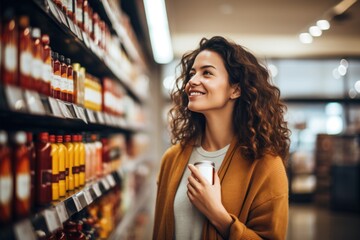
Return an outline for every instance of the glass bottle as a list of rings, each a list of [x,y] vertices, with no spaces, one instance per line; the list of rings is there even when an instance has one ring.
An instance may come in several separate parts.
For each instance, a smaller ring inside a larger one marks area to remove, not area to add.
[[[30,168],[30,162],[28,149],[26,145],[26,133],[22,131],[14,133],[13,140],[14,143],[13,148],[13,167],[14,183],[14,206],[14,215],[16,219],[28,216],[30,212],[30,190],[31,186]]]
[[[61,88],[60,90],[60,88],[62,80],[61,79],[61,67],[59,59],[59,54],[56,52],[54,52],[53,65],[53,78],[51,83],[52,93],[52,97],[57,98],[55,99],[60,99]]]
[[[1,36],[2,38],[2,60],[1,71],[2,77],[1,75],[0,80],[5,84],[9,84],[16,85],[18,84],[17,71],[18,67],[17,63],[18,47],[18,36],[17,25],[14,14],[14,9],[9,8],[4,12],[3,19],[3,23]]]
[[[86,185],[85,184],[86,180],[85,179],[85,170],[87,166],[85,166],[86,159],[86,155],[85,144],[84,144],[82,135],[78,135],[79,147],[80,159],[79,157],[80,163],[79,180],[80,186]]]
[[[18,55],[19,63],[18,62],[19,69],[19,74],[18,72],[19,80],[19,86],[25,89],[31,89],[33,85],[32,82],[31,70],[31,66],[33,58],[32,45],[31,34],[31,30],[29,26],[29,18],[26,16],[20,16],[19,21],[19,40],[18,44],[20,45],[18,46],[19,52],[18,50],[19,57]]]
[[[43,56],[42,54],[43,65],[42,76],[43,74],[42,80],[43,78],[43,84],[41,89],[41,93],[47,96],[50,96],[51,86],[52,73],[53,71],[51,63],[51,49],[49,45],[50,43],[50,39],[49,35],[45,34],[43,34],[41,38],[41,40],[43,48]]]
[[[78,135],[74,134],[73,136],[72,134],[72,139],[74,155],[74,163],[72,173],[73,171],[74,181],[74,188],[78,188],[80,186],[79,179],[80,161],[80,150],[79,152],[80,145],[78,141]]]
[[[74,101],[74,88],[73,73],[73,69],[71,64],[71,60],[70,58],[66,58],[67,72],[67,86],[68,84],[67,91],[67,101],[71,103],[75,102]]]
[[[66,193],[66,179],[65,164],[67,155],[67,151],[65,146],[63,143],[63,137],[62,135],[58,135],[56,136],[56,140],[58,147],[59,165],[59,195],[60,197],[64,197]]]
[[[60,99],[64,101],[67,101],[67,86],[68,82],[67,77],[67,66],[65,62],[65,57],[62,55],[61,54],[59,59],[60,61],[61,66],[60,64],[61,83],[60,86]]]
[[[83,0],[77,0],[76,5],[76,22],[78,26],[82,29],[83,25]]]
[[[68,0],[67,3],[67,15],[70,19],[71,20],[74,22],[75,22],[74,5],[72,4],[74,4],[73,0]]]
[[[72,191],[73,189],[74,191],[74,176],[73,172],[74,160],[74,145],[71,141],[71,135],[65,135],[65,145],[67,149],[67,161],[66,168],[68,172],[68,181],[67,179],[68,185],[68,190]]]
[[[36,189],[37,187],[36,196],[36,202],[38,206],[46,206],[51,202],[52,198],[52,146],[49,140],[49,136],[48,132],[42,132],[37,135],[37,140],[35,144],[36,154]]]
[[[39,28],[33,28],[31,32],[33,49],[33,57],[31,67],[31,74],[33,81],[32,91],[33,90],[39,92],[41,90],[43,82],[42,76],[43,64],[42,55],[43,57],[43,47],[41,41],[41,32]]]
[[[50,135],[49,138],[51,145],[51,154],[50,152],[51,157],[52,173],[52,200],[55,201],[59,199],[59,154],[58,150],[59,148],[57,144],[56,143],[56,139],[55,135]]]
[[[0,214],[0,225],[5,224],[10,222],[12,218],[12,210],[13,188],[13,169],[11,158],[11,150],[8,144],[8,136],[5,131],[1,130],[0,133]]]

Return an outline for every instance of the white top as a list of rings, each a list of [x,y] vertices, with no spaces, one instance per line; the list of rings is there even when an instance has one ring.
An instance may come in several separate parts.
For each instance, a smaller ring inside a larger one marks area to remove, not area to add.
[[[189,199],[187,195],[187,188],[188,178],[190,175],[190,170],[186,167],[175,196],[174,203],[175,229],[175,240],[197,240],[201,239],[202,228],[204,223],[205,217],[192,204]],[[204,150],[201,146],[194,148],[189,160],[189,164],[193,164],[196,162],[206,160],[215,162],[215,170],[217,171],[222,163],[230,144],[219,150],[211,152]]]

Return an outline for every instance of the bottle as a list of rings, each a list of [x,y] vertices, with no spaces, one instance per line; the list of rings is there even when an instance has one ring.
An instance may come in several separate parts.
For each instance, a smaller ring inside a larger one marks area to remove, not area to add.
[[[73,2],[74,4],[73,0],[68,0],[67,3],[67,11],[66,13],[70,20],[72,20],[74,23],[76,19],[75,18],[74,9]]]
[[[85,182],[89,182],[91,180],[92,176],[92,172],[93,166],[92,168],[93,156],[93,152],[91,139],[90,135],[86,134],[84,138],[85,140],[85,144],[84,142],[85,148],[85,166],[86,164],[85,173]]]
[[[18,49],[18,36],[17,25],[14,13],[14,9],[10,8],[5,10],[3,17],[3,23],[1,36],[2,38],[2,59],[1,72],[2,76],[0,76],[0,80],[5,84],[18,85],[17,69],[18,69],[17,61]]]
[[[68,185],[68,190],[73,191],[75,186],[74,181],[73,167],[74,165],[74,145],[71,141],[71,135],[65,135],[65,145],[67,149],[68,156],[67,159],[66,170],[68,173],[68,181],[67,179]]]
[[[74,88],[73,73],[73,69],[71,64],[71,60],[70,58],[66,58],[67,72],[67,101],[71,103],[74,103]]]
[[[31,200],[30,198],[31,207],[34,206],[35,200],[35,187],[36,183],[35,178],[36,157],[35,147],[34,145],[33,138],[33,134],[30,132],[26,132],[26,144],[28,151],[29,155],[30,167],[30,175],[31,179],[30,183],[31,185],[30,192]]]
[[[43,66],[43,62],[42,58],[43,54],[43,47],[41,41],[41,32],[39,28],[33,28],[31,32],[33,49],[33,57],[31,67],[31,74],[33,81],[32,91],[33,90],[39,92],[40,92],[41,89],[43,84],[42,74]]]
[[[36,154],[36,206],[46,206],[51,203],[52,197],[52,146],[49,140],[49,136],[48,132],[40,132],[37,136],[37,140],[35,144]]]
[[[60,72],[61,76],[60,93],[60,99],[64,101],[67,101],[67,86],[68,82],[67,77],[67,66],[65,63],[65,57],[62,55],[61,54],[59,58],[60,62]]]
[[[41,40],[43,48],[43,56],[42,54],[43,65],[42,76],[43,74],[42,80],[43,78],[43,84],[41,89],[41,93],[47,96],[50,96],[51,87],[52,75],[53,71],[51,63],[52,59],[51,58],[51,49],[49,45],[50,43],[50,39],[49,35],[45,34],[43,34],[41,38]]]
[[[0,133],[0,200],[1,198],[0,205],[0,225],[5,224],[10,222],[12,218],[12,210],[13,188],[13,169],[11,158],[11,150],[8,144],[8,136],[5,131],[1,130]]]
[[[59,195],[60,197],[64,197],[66,193],[66,177],[65,166],[67,155],[67,151],[65,146],[63,143],[63,136],[61,135],[57,135],[56,137],[56,141],[58,146],[59,166]]]
[[[99,141],[99,136],[95,134],[93,135],[94,141],[94,143],[96,151],[96,175],[98,178],[102,177],[103,173],[103,164],[102,153],[103,147],[101,141]]]
[[[80,158],[79,159],[80,163],[79,180],[80,186],[84,186],[86,181],[85,176],[85,171],[87,166],[85,166],[86,158],[86,154],[85,145],[83,141],[82,134],[78,135],[79,147]]]
[[[194,166],[197,167],[202,176],[212,185],[214,184],[215,170],[215,163],[211,161],[207,161],[203,160],[205,161],[201,161],[194,163]]]
[[[53,78],[51,84],[52,97],[57,98],[55,99],[60,99],[61,87],[62,80],[61,77],[61,65],[59,59],[59,54],[56,52],[54,52],[53,63]]]
[[[80,161],[80,145],[78,141],[78,135],[74,134],[73,136],[72,134],[72,140],[74,151],[74,164],[72,170],[74,177],[74,188],[78,188],[80,186],[79,179]]]
[[[55,135],[50,135],[49,138],[51,145],[51,153],[50,151],[52,170],[52,200],[55,201],[59,199],[59,154],[58,150],[59,148],[57,144],[56,143],[56,139]]]
[[[31,186],[30,167],[30,162],[28,149],[26,145],[26,133],[22,131],[17,131],[13,136],[13,143],[14,141],[13,150],[13,167],[14,183],[14,193],[13,197],[14,201],[13,208],[14,206],[14,215],[16,219],[19,219],[28,216],[30,212],[30,190]]]
[[[33,58],[32,46],[31,31],[30,27],[29,26],[29,18],[26,16],[20,16],[19,21],[19,38],[18,45],[19,43],[18,50],[19,48],[18,54],[19,54],[18,58],[19,62],[18,61],[19,70],[18,74],[19,78],[19,84],[21,88],[26,89],[31,89],[33,85],[32,83],[31,70],[31,66]]]
[[[76,104],[80,105],[79,102],[79,87],[80,71],[79,73],[80,68],[80,64],[78,63],[74,63],[72,64],[73,70],[73,87],[74,85],[73,94],[73,99]]]
[[[89,29],[89,14],[88,9],[89,11],[88,6],[89,8],[88,0],[83,0],[83,7],[82,5],[83,11],[83,31],[87,33],[90,31],[88,31]]]
[[[76,5],[76,22],[78,26],[82,29],[83,25],[83,0],[77,0]]]

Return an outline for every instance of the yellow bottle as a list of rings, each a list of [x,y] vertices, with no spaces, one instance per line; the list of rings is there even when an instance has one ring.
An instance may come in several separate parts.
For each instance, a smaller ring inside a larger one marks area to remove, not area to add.
[[[67,164],[66,168],[68,169],[68,190],[70,191],[74,190],[74,176],[73,172],[74,160],[74,146],[72,142],[71,141],[71,135],[65,135],[65,145],[67,149]]]
[[[55,201],[59,199],[59,161],[58,150],[58,146],[55,142],[55,135],[50,135],[49,137],[51,144],[51,153],[52,173],[52,200]]]
[[[80,156],[79,145],[80,145],[78,141],[78,135],[72,135],[72,142],[74,150],[74,163],[72,173],[73,173],[74,183],[74,187],[77,188],[80,186],[79,179],[79,178],[80,158],[79,160]]]
[[[57,143],[58,147],[59,159],[59,195],[60,197],[64,197],[66,194],[66,177],[65,166],[67,155],[67,150],[64,144],[63,143],[63,136],[61,135],[57,135],[56,138]]]
[[[79,179],[80,186],[86,185],[85,184],[85,167],[86,169],[85,162],[85,146],[83,142],[82,141],[82,135],[79,135],[79,160],[80,164]]]

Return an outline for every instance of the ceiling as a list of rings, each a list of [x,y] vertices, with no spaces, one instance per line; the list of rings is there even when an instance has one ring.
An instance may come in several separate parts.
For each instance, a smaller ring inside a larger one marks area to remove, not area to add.
[[[335,16],[331,10],[341,1],[337,0],[246,0],[167,0],[166,5],[170,30],[175,57],[180,57],[186,52],[197,47],[201,37],[210,37],[216,35],[220,35],[233,40],[249,49],[259,57],[273,58],[322,57],[360,57],[360,1],[355,2],[349,9],[342,14]],[[309,27],[321,18],[331,18],[331,27],[319,37],[315,38],[312,44],[304,44],[300,42],[298,37],[301,32],[307,32]]]

